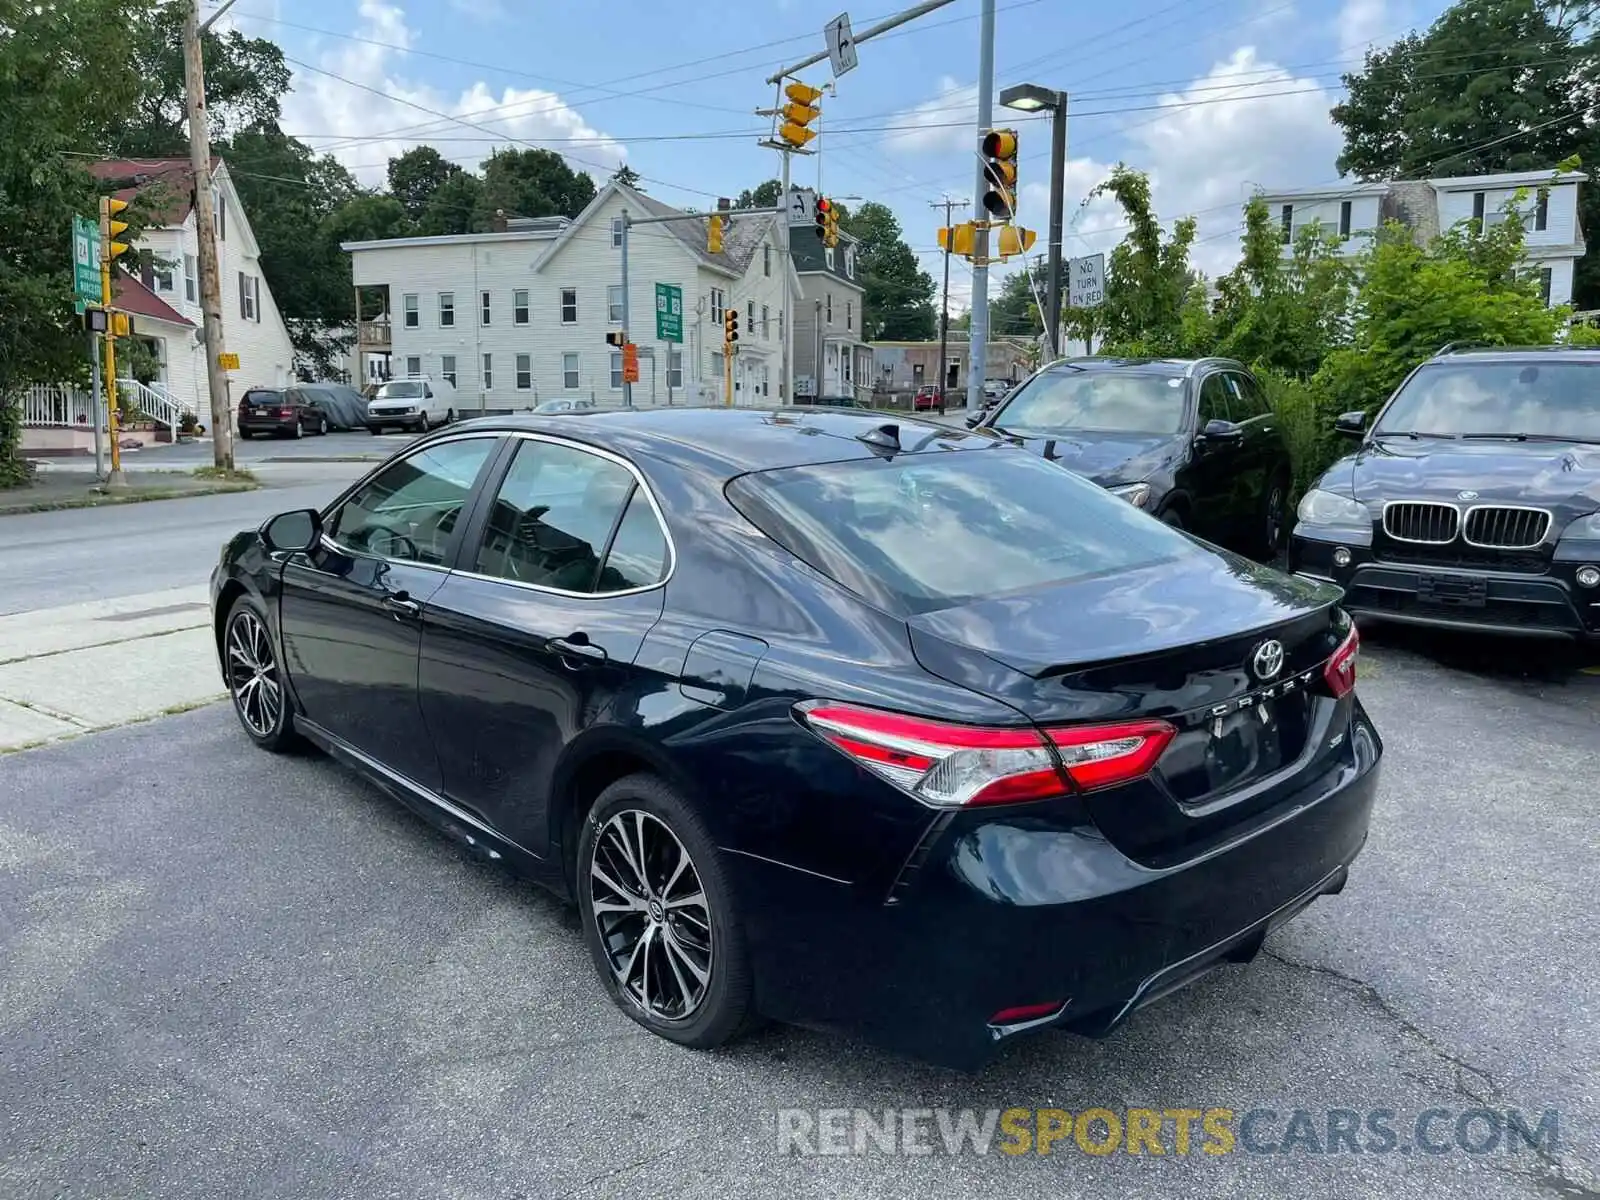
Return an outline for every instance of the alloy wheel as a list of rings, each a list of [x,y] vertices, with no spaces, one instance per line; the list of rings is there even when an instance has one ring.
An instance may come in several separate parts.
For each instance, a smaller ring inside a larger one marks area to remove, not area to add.
[[[595,839],[589,870],[590,902],[600,941],[619,991],[652,1019],[676,1022],[692,1017],[706,997],[712,975],[714,952],[709,903],[698,874],[685,846],[661,819],[640,809],[626,809],[611,815]]]
[[[283,694],[277,666],[266,627],[258,615],[247,608],[239,611],[229,628],[227,643],[227,680],[238,712],[247,729],[258,738],[270,738],[276,730],[283,711]]]

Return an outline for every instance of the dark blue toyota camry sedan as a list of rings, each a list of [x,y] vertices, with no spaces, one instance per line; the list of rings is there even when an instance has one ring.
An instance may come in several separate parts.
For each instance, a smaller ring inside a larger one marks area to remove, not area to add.
[[[717,1046],[762,1017],[851,1032],[918,1058],[974,1069],[1017,1032],[1053,1026],[1096,1036],[1221,963],[1250,960],[1269,931],[1321,896],[1339,891],[1367,835],[1382,745],[1355,693],[1357,634],[1332,586],[1287,577],[1174,530],[1060,466],[990,437],[860,411],[677,410],[475,420],[413,443],[320,511],[287,512],[229,542],[211,581],[219,662],[245,733],[268,751],[308,741],[364,774],[454,836],[575,900],[598,977],[616,1004],[651,1032],[691,1047]]]

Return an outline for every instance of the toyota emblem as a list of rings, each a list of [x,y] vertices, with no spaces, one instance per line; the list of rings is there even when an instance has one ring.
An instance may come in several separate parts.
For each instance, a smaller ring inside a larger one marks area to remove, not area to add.
[[[1268,640],[1259,645],[1254,652],[1251,663],[1253,671],[1259,679],[1265,681],[1275,678],[1282,670],[1284,659],[1284,648],[1281,642],[1274,640]]]
[[[1470,502],[1478,499],[1480,494],[1477,490],[1463,490],[1458,493],[1458,499],[1462,501]]]

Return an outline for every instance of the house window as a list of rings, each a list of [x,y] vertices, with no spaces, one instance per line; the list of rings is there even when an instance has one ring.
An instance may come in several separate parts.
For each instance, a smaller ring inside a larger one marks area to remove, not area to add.
[[[668,352],[667,387],[674,389],[683,389],[683,353],[681,347],[674,345],[669,345]]]
[[[485,290],[480,293],[480,317],[481,325],[486,327],[492,324],[492,292]]]
[[[532,386],[531,355],[527,354],[516,354],[515,359],[515,386],[517,390],[522,391],[530,390]]]
[[[761,311],[761,326],[763,340],[770,339],[770,323],[769,310],[768,306],[763,305]]]
[[[763,244],[763,267],[764,275],[770,277],[771,273],[771,248],[770,244]]]
[[[225,241],[227,224],[226,198],[220,189],[213,189],[213,200],[214,222],[217,237],[219,241]]]
[[[439,311],[439,327],[444,328],[454,327],[455,321],[454,292],[441,292],[438,297]]]
[[[418,328],[420,323],[419,308],[419,298],[417,294],[406,294],[403,298],[403,324],[405,328]]]
[[[171,265],[153,259],[151,264],[153,280],[156,288],[159,292],[171,294],[174,290],[174,275]]]
[[[1541,300],[1548,307],[1551,301],[1553,273],[1552,268],[1547,267],[1541,269],[1539,273]]]
[[[529,324],[529,291],[525,289],[516,289],[513,293],[513,319],[514,325],[525,326]]]
[[[612,285],[607,287],[607,297],[608,319],[611,324],[619,325],[623,323],[623,288],[619,285]]]
[[[442,355],[441,360],[441,377],[454,388],[457,381],[457,361],[455,355]]]
[[[622,355],[620,351],[611,351],[610,356],[610,386],[612,390],[619,390],[624,386],[623,374]]]
[[[747,333],[753,337],[756,324],[756,307],[753,300],[748,300],[745,325]]]
[[[1284,244],[1291,244],[1293,239],[1293,204],[1283,204],[1280,211],[1280,241]]]
[[[845,271],[848,278],[855,278],[856,262],[856,255],[853,247],[847,247],[844,260],[845,264]]]
[[[611,226],[612,244],[614,248],[620,248],[623,242],[624,224],[622,218],[612,218]]]
[[[1547,191],[1541,191],[1537,199],[1534,217],[1534,231],[1546,231],[1548,226],[1548,204],[1549,196]]]
[[[725,293],[723,289],[714,288],[710,290],[710,314],[713,321],[718,322],[722,321],[725,308]]]
[[[421,376],[421,358],[418,356],[410,356],[405,359],[407,377],[415,378]]]
[[[825,315],[826,323],[831,326],[833,321],[832,310],[832,299],[831,292],[826,294]]]
[[[185,297],[188,302],[198,303],[198,266],[196,256],[185,254],[184,261]]]
[[[833,270],[836,268],[836,256],[834,248],[830,247],[825,249],[825,264],[828,270]]]
[[[1472,217],[1477,226],[1480,233],[1486,231],[1485,216],[1485,193],[1479,192],[1473,194],[1473,206]]]
[[[846,306],[846,318],[845,322],[847,330],[853,330],[853,301],[847,299]]]
[[[561,319],[562,324],[575,324],[577,320],[577,290],[573,288],[563,288],[560,293]]]
[[[492,353],[484,353],[482,356],[482,388],[486,391],[492,387],[493,370],[492,372]]]
[[[240,315],[243,320],[259,322],[258,281],[254,276],[240,272],[238,276],[240,304]]]
[[[1353,203],[1348,200],[1340,202],[1339,234],[1341,238],[1349,238],[1351,234]]]
[[[580,387],[579,355],[575,352],[565,352],[562,356],[563,387],[567,390],[576,390]]]

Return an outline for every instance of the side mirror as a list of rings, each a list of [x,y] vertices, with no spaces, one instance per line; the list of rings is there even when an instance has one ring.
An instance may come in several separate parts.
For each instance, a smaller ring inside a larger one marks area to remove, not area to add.
[[[1353,411],[1341,414],[1335,419],[1334,427],[1336,432],[1345,436],[1360,437],[1366,433],[1367,415],[1364,411]]]
[[[282,552],[308,552],[318,544],[322,531],[321,516],[315,509],[288,511],[271,518],[259,529],[259,535],[269,551]]]
[[[1201,431],[1201,436],[1204,440],[1223,442],[1240,440],[1243,436],[1243,431],[1238,425],[1222,419],[1212,419],[1207,422]]]

